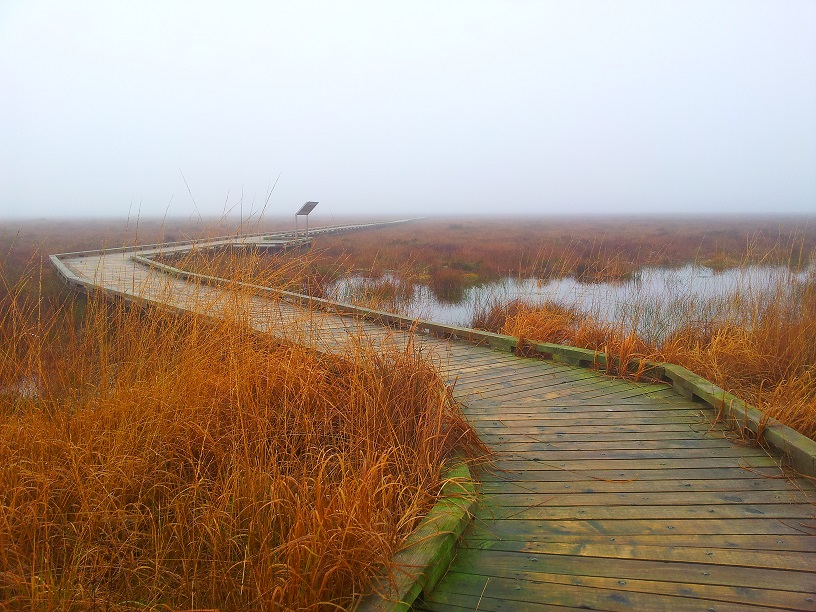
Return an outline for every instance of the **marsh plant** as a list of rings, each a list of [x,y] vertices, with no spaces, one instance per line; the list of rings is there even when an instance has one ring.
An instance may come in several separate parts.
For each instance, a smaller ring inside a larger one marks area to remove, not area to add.
[[[180,314],[152,306],[137,307],[96,295],[80,298],[82,310],[67,304],[45,313],[36,297],[37,273],[15,279],[3,278],[0,307],[0,599],[9,607],[46,610],[219,608],[223,610],[348,606],[370,586],[440,493],[440,473],[455,453],[476,454],[479,444],[430,359],[415,349],[375,349],[362,337],[330,354],[260,333],[246,324],[244,306],[257,296],[242,291],[219,309],[219,319],[195,312]]]
[[[706,295],[692,294],[681,287],[660,296],[634,292],[623,298],[617,296],[611,309],[606,301],[571,303],[562,301],[528,302],[523,299],[483,301],[477,309],[473,321],[474,326],[526,339],[577,346],[603,352],[625,363],[635,358],[645,358],[682,365],[810,437],[816,437],[816,269],[799,273],[787,271],[758,280],[745,265],[744,280],[723,293]]]

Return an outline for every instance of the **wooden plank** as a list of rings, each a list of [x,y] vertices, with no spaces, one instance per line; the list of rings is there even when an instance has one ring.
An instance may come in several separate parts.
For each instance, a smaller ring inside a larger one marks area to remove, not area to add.
[[[551,398],[510,398],[506,400],[502,398],[485,399],[474,395],[468,398],[464,403],[467,407],[467,411],[475,417],[483,415],[497,414],[502,415],[534,416],[543,412],[562,413],[582,413],[601,412],[613,415],[619,412],[635,412],[641,410],[695,410],[699,413],[709,415],[715,412],[703,404],[696,404],[686,401],[680,402],[668,401],[663,398],[654,397],[653,394],[627,398],[615,397],[583,399],[571,395]]]
[[[637,543],[630,545],[605,542],[606,543],[525,542],[514,538],[497,541],[485,540],[478,545],[470,547],[476,550],[485,550],[522,553],[533,555],[562,555],[611,559],[609,560],[636,559],[663,562],[673,562],[694,563],[709,566],[732,566],[797,571],[810,571],[813,575],[814,585],[816,585],[816,553],[805,551],[792,551],[760,550],[748,548],[685,547],[647,546]]]
[[[621,492],[637,493],[642,492],[683,492],[689,494],[700,492],[730,492],[734,493],[756,491],[781,491],[793,495],[806,495],[812,498],[814,493],[807,488],[807,483],[801,480],[802,494],[796,485],[785,479],[761,478],[695,480],[688,479],[611,481],[585,479],[566,482],[509,480],[488,474],[484,477],[479,489],[484,495],[506,492],[545,494],[558,494],[567,492],[599,494]]]
[[[535,373],[527,376],[512,379],[501,376],[489,381],[479,381],[473,382],[461,381],[456,386],[464,398],[474,397],[483,400],[489,400],[497,398],[507,399],[522,395],[526,397],[532,392],[540,394],[546,393],[557,394],[557,397],[561,397],[569,391],[572,395],[577,396],[584,390],[589,389],[608,388],[602,381],[587,379],[582,381],[564,380],[550,376]]]
[[[730,466],[723,468],[704,467],[700,468],[679,467],[647,470],[640,470],[636,467],[631,469],[617,469],[601,468],[590,471],[568,468],[557,465],[549,467],[544,466],[536,470],[515,470],[511,469],[499,470],[494,467],[496,476],[482,475],[482,482],[488,482],[492,479],[503,479],[511,478],[519,482],[549,482],[556,481],[567,482],[591,479],[601,482],[624,482],[662,480],[673,481],[708,479],[746,479],[764,476],[771,478],[785,478],[785,472],[778,466],[760,466],[750,467]]]
[[[568,399],[577,400],[587,403],[593,400],[600,401],[602,397],[604,402],[615,402],[645,396],[650,399],[671,398],[675,395],[671,388],[661,385],[649,385],[637,384],[626,381],[618,380],[614,387],[612,384],[599,387],[600,391],[591,388],[585,391],[568,396]],[[532,393],[525,397],[520,399],[518,403],[533,403],[545,399],[549,399],[546,394],[542,395]]]
[[[497,379],[506,380],[518,380],[538,375],[565,382],[587,380],[605,380],[593,372],[571,366],[547,367],[539,365],[534,362],[501,363],[494,360],[487,360],[482,363],[456,368],[461,379],[473,383],[481,382],[486,384]]]
[[[549,433],[553,435],[579,433],[602,434],[607,433],[631,433],[640,434],[674,432],[692,432],[698,436],[710,430],[709,425],[704,423],[698,429],[694,429],[688,424],[675,424],[671,423],[663,424],[655,424],[627,425],[606,424],[602,425],[593,425],[571,426],[564,424],[556,426],[515,426],[481,427],[480,430],[495,433],[502,431],[510,433],[526,433],[532,435],[539,435]],[[716,426],[713,431],[725,431],[722,427]]]
[[[573,535],[541,533],[534,522],[505,521],[499,526],[507,526],[509,530],[498,533],[489,532],[485,529],[475,529],[467,535],[471,548],[479,548],[479,541],[499,542],[514,541],[526,543],[561,543],[573,546],[605,544],[633,547],[659,547],[677,549],[735,549],[743,551],[786,551],[816,553],[816,537],[811,535],[745,534],[705,534],[645,535],[641,533],[609,535],[595,535],[589,534]]]
[[[504,398],[500,397],[486,399],[481,401],[494,405],[519,407],[544,401],[552,402],[558,405],[569,403],[594,404],[598,405],[608,403],[607,400],[594,401],[591,395],[584,397],[574,397],[569,396],[549,398],[536,395],[532,389],[531,393],[526,396]],[[625,386],[633,384],[618,380],[620,381],[609,381],[625,385],[615,389],[623,389],[633,393],[626,393],[626,397],[614,399],[614,401],[625,401],[630,394],[633,400],[659,400],[685,402],[705,408],[711,408],[707,404],[694,402],[677,394],[669,387],[660,386],[656,389],[649,388],[645,390],[648,394],[648,398],[640,398],[644,389],[638,386]],[[603,379],[595,382],[603,383],[607,379]]]
[[[609,412],[601,410],[590,410],[566,412],[558,410],[544,409],[532,414],[498,413],[477,415],[469,414],[467,419],[477,428],[483,424],[489,424],[494,421],[500,421],[504,424],[509,425],[516,423],[534,423],[541,420],[547,424],[557,421],[572,423],[581,420],[588,421],[625,423],[644,419],[647,423],[655,420],[690,419],[696,422],[706,420],[700,410],[692,408],[660,408],[651,410],[623,411]]]
[[[698,448],[662,449],[611,449],[603,450],[599,448],[586,450],[582,449],[568,450],[550,448],[548,443],[517,444],[521,450],[514,450],[501,446],[497,446],[498,457],[504,460],[516,459],[528,461],[544,459],[549,462],[560,461],[572,461],[589,459],[604,460],[614,460],[633,459],[642,460],[665,459],[731,458],[742,459],[752,461],[757,458],[768,459],[768,455],[760,449],[751,449],[723,446]]]
[[[544,412],[567,414],[579,414],[589,412],[602,412],[612,414],[629,412],[675,410],[695,410],[699,412],[707,413],[711,411],[704,406],[686,401],[670,403],[664,402],[649,401],[636,403],[622,403],[602,402],[597,404],[573,402],[554,402],[538,404],[529,404],[517,406],[501,405],[493,403],[469,403],[467,408],[468,416],[472,418],[477,418],[481,416],[501,415],[514,416],[520,418],[526,415],[534,415]]]
[[[595,490],[587,493],[563,489],[560,493],[546,494],[493,491],[491,495],[491,507],[516,508],[562,506],[670,506],[674,507],[687,506],[748,504],[746,505],[767,504],[809,504],[814,502],[813,494],[793,490],[709,492],[705,491],[655,492],[599,492]]]
[[[481,595],[471,595],[451,594],[441,590],[438,599],[425,599],[413,609],[437,612],[481,612],[503,611],[522,612],[548,610],[577,610],[581,608],[561,606],[552,604],[533,603],[504,598],[498,599]]]
[[[484,353],[492,353],[496,355],[496,360],[513,361],[522,361],[524,358],[516,356],[512,351],[504,351],[494,350],[487,346],[480,346],[464,341],[466,342],[456,342],[452,343],[451,350],[452,354],[461,355],[472,355],[476,354],[475,349]]]
[[[595,373],[585,370],[572,368],[568,369],[552,369],[540,367],[526,368],[521,370],[493,364],[493,368],[477,377],[477,381],[482,381],[486,385],[497,380],[511,382],[519,382],[537,375],[562,384],[571,384],[592,383],[600,385],[608,384],[622,386],[629,386],[634,384],[627,381],[600,376]]]
[[[517,399],[507,398],[482,399],[475,396],[468,399],[467,404],[468,410],[472,409],[476,412],[483,409],[490,410],[506,410],[511,413],[535,412],[539,410],[549,408],[572,407],[585,409],[611,406],[665,406],[678,405],[687,407],[695,406],[702,412],[715,412],[705,404],[692,402],[660,392],[642,396],[636,396],[629,398],[611,398],[603,399],[587,398],[581,399],[568,396],[553,398]]]
[[[495,363],[511,362],[526,362],[526,360],[516,357],[509,353],[507,355],[494,351],[473,351],[471,345],[456,343],[448,343],[450,347],[449,350],[451,360],[464,364],[468,363],[479,364],[487,361]]]
[[[656,440],[599,440],[595,439],[572,441],[564,441],[560,438],[550,441],[540,440],[533,436],[526,435],[498,434],[489,434],[480,436],[483,441],[489,444],[499,453],[521,450],[544,452],[563,450],[588,451],[623,450],[631,450],[706,449],[723,448],[734,449],[734,444],[727,439],[709,438],[672,439]]]
[[[493,369],[527,371],[535,371],[559,373],[573,372],[577,375],[594,375],[591,371],[567,365],[542,362],[508,355],[498,354],[494,351],[474,351],[469,348],[464,352],[451,350],[451,363],[457,365],[457,370],[465,374],[487,372]]]
[[[552,374],[537,372],[531,372],[521,376],[509,377],[498,372],[492,379],[469,381],[460,377],[457,388],[464,396],[477,395],[482,398],[491,398],[497,396],[508,396],[514,393],[525,392],[531,389],[538,390],[569,387],[575,389],[582,385],[599,385],[598,381],[589,378],[584,381],[564,380]]]
[[[488,502],[484,502],[477,508],[476,517],[481,520],[502,519],[551,521],[552,520],[623,520],[629,518],[637,518],[643,520],[691,519],[740,519],[747,518],[792,519],[803,521],[814,521],[814,508],[806,504],[715,504],[680,506],[640,505],[636,509],[626,506],[598,506],[594,505],[572,506],[561,506],[503,507],[492,496]]]
[[[671,390],[639,388],[618,388],[613,390],[602,389],[595,391],[588,391],[568,396],[572,399],[587,401],[604,401],[611,402],[624,401],[628,399],[644,397],[652,399],[656,399],[667,394],[672,394]],[[532,395],[524,400],[528,402],[533,402],[537,401],[537,396]]]
[[[511,577],[492,577],[488,580],[483,576],[451,571],[429,602],[468,604],[476,604],[479,610],[526,609],[539,609],[543,605],[572,606],[588,609],[615,610],[742,610],[754,607],[766,609],[813,610],[806,594],[755,587],[738,587],[637,579],[620,580],[613,578],[538,572],[527,572]]]
[[[475,401],[483,402],[490,401],[498,405],[505,403],[516,405],[545,405],[550,402],[560,404],[566,401],[582,402],[586,404],[602,401],[612,403],[622,403],[627,400],[636,398],[653,400],[659,398],[661,392],[633,390],[604,386],[600,389],[576,389],[563,385],[552,390],[543,389],[537,390],[533,389],[526,392],[486,395],[473,395],[468,398],[468,403]]]
[[[548,368],[520,363],[497,363],[494,359],[477,365],[461,366],[454,366],[457,375],[462,382],[469,385],[482,384],[487,385],[498,380],[520,380],[524,378],[539,376],[553,380],[560,380],[566,382],[571,380],[575,381],[594,378],[593,374],[567,366],[559,368]]]
[[[506,381],[510,386],[492,386],[478,393],[480,399],[487,400],[499,398],[505,401],[512,398],[521,398],[527,402],[539,399],[551,399],[565,397],[570,397],[574,399],[609,396],[620,393],[622,398],[633,389],[626,383],[599,380],[592,378],[583,379],[578,381],[570,380],[556,380],[549,384],[543,384],[539,379],[533,378],[532,380],[526,379],[513,386],[512,381]]]
[[[743,465],[750,467],[769,467],[778,465],[778,460],[769,456],[737,457],[689,458],[668,458],[646,459],[631,458],[623,459],[591,459],[561,460],[549,460],[539,457],[532,459],[499,456],[494,463],[496,469],[519,470],[525,470],[530,471],[552,469],[568,469],[574,471],[605,469],[633,470],[646,471],[656,469],[687,468],[713,468],[736,467]]]
[[[688,427],[679,429],[675,427],[668,431],[653,428],[647,431],[642,431],[633,428],[615,431],[608,427],[600,429],[596,427],[583,428],[579,430],[564,428],[541,428],[537,431],[530,432],[523,429],[495,428],[491,430],[478,432],[480,436],[484,441],[506,440],[511,441],[527,439],[531,442],[553,442],[562,443],[607,442],[646,441],[656,443],[674,441],[678,442],[703,441],[726,441],[730,444],[737,445],[726,436],[734,434],[719,426],[707,427],[700,431]]]
[[[626,413],[621,416],[616,415],[612,416],[603,413],[599,414],[571,415],[572,418],[562,418],[558,415],[543,414],[525,419],[505,418],[499,419],[489,418],[477,420],[468,419],[476,429],[501,427],[511,429],[515,427],[557,427],[588,426],[604,427],[608,422],[617,425],[644,425],[666,423],[690,423],[694,424],[706,422],[699,413],[689,411],[678,415],[645,415]]]
[[[736,566],[703,565],[694,563],[632,559],[619,559],[613,562],[605,558],[559,555],[535,554],[487,550],[461,549],[450,571],[485,576],[498,576],[512,578],[522,573],[548,573],[565,575],[606,577],[621,580],[640,579],[646,576],[655,581],[678,582],[690,585],[715,585],[748,588],[758,585],[773,585],[775,590],[799,593],[813,593],[816,576],[812,571],[792,571]]]
[[[497,518],[493,516],[483,516],[474,521],[466,534],[469,539],[473,535],[479,540],[487,538],[512,538],[512,534],[522,530],[534,537],[558,535],[601,535],[614,536],[627,535],[631,536],[650,535],[777,535],[811,536],[813,531],[812,522],[796,519],[769,519],[761,517],[745,518],[740,520],[713,518],[678,518],[654,520],[638,517],[619,519],[579,519],[535,521]]]

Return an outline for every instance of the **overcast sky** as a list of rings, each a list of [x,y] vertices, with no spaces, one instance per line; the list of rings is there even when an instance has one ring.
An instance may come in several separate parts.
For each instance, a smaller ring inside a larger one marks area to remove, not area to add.
[[[466,213],[816,212],[816,1],[533,1],[325,2],[53,2],[0,0],[0,216],[125,216],[141,207],[141,215],[221,214],[226,207],[260,208],[276,180],[268,205],[269,214],[289,214],[308,199],[334,214],[459,212]]]

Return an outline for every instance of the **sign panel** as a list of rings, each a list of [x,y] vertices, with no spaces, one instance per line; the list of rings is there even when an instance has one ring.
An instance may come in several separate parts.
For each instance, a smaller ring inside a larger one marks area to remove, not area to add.
[[[298,216],[303,215],[307,215],[317,206],[318,202],[310,201],[304,204],[296,214]]]

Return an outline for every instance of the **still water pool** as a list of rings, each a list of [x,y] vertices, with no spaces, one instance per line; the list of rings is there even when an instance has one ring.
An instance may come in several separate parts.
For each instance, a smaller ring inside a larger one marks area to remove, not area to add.
[[[412,317],[444,323],[469,326],[477,307],[499,301],[518,299],[531,303],[553,302],[589,313],[601,320],[630,323],[643,334],[658,340],[677,325],[678,312],[682,312],[684,317],[697,316],[703,319],[712,316],[712,311],[722,307],[736,291],[742,295],[774,297],[778,291],[793,290],[797,282],[816,272],[814,268],[794,273],[786,267],[753,266],[717,271],[701,266],[690,264],[679,268],[643,268],[626,281],[585,283],[570,277],[550,280],[507,278],[500,281],[466,289],[460,302],[452,303],[439,300],[426,285],[414,285],[412,298],[404,303],[398,310]],[[349,277],[338,282],[333,289],[336,299],[353,302],[355,294],[366,281],[361,277]]]

